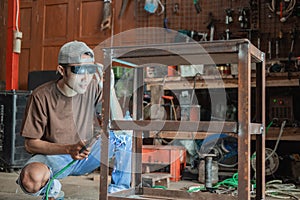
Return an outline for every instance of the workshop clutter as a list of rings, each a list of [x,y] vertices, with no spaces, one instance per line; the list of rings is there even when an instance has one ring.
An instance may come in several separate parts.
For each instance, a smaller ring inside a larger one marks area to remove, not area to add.
[[[159,66],[161,65],[154,66],[150,66],[146,67],[145,77],[148,78],[159,78],[174,77],[178,77],[187,78],[188,81],[190,77],[191,78],[195,78],[197,76],[202,76],[202,79],[210,78],[206,76],[211,76],[211,75],[228,78],[238,75],[237,68],[237,64],[233,64],[225,63],[224,64],[220,64],[216,65],[212,64],[207,65],[199,64],[188,64],[190,65],[185,64],[181,64],[173,66]]]
[[[21,168],[32,154],[27,153],[24,147],[24,138],[20,134],[21,127],[23,116],[25,109],[27,100],[31,93],[30,91],[17,91],[14,90],[10,91],[1,91],[0,94],[0,166],[7,171],[12,171],[15,169]]]
[[[179,181],[181,178],[181,174],[186,165],[186,149],[182,146],[159,145],[143,145],[142,148],[142,159],[143,169],[144,173],[157,172],[165,172],[171,174],[171,176],[170,180],[173,181]]]
[[[180,95],[179,101],[180,103],[180,110],[181,118],[180,116],[181,121],[200,121],[200,112],[201,106],[199,105],[194,105],[193,102],[194,104],[193,98],[194,100],[194,96],[191,97],[191,96],[188,91],[182,91]]]
[[[201,106],[199,105],[182,105],[180,106],[181,120],[184,121],[200,121],[200,112]]]
[[[154,66],[148,66],[146,69],[146,77],[149,78],[162,78],[168,75],[168,68],[165,66],[158,65],[156,66],[152,65]]]
[[[180,73],[181,77],[193,77],[197,75],[195,74],[203,74],[204,72],[204,65],[202,64],[198,64],[200,65],[182,65],[178,66],[180,67]]]
[[[218,162],[212,159],[217,156],[214,154],[206,154],[204,158],[205,159],[201,159],[198,168],[198,172],[199,170],[198,177],[198,181],[201,183],[205,183],[205,187],[208,189],[210,189],[214,186],[212,185],[218,183],[219,179],[218,174],[219,167],[218,169]]]
[[[172,0],[146,0],[138,2],[135,8],[136,22],[136,27],[162,27],[166,29],[166,34],[157,34],[154,38],[161,38],[163,42],[170,30],[175,30],[179,33],[172,39],[174,40],[165,42],[184,42],[205,41],[224,40],[246,38],[261,50],[266,53],[267,59],[290,58],[299,56],[299,45],[294,45],[299,38],[299,27],[298,23],[300,14],[300,3],[296,0],[288,0],[284,1],[274,0],[266,0],[260,1],[256,0],[244,1],[225,1],[221,3],[218,1],[208,1],[192,0],[188,1]],[[150,4],[155,10],[149,12]]]

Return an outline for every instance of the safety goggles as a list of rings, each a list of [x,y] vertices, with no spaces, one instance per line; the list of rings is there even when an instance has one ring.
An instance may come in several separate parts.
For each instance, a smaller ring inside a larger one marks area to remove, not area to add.
[[[97,69],[97,65],[95,64],[86,64],[84,65],[79,65],[73,66],[69,66],[72,73],[77,74],[92,74],[96,73]]]

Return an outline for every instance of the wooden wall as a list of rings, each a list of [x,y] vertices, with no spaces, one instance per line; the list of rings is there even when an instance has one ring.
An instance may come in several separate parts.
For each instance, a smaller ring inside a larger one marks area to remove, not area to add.
[[[20,55],[19,74],[19,89],[27,89],[27,82],[28,72],[36,70],[55,70],[57,65],[57,57],[59,49],[65,42],[76,40],[84,41],[92,48],[111,36],[112,29],[107,29],[101,32],[100,27],[102,16],[103,0],[45,0],[41,1],[31,0],[20,0],[20,29],[23,33],[22,46],[22,50]],[[123,18],[113,23],[118,25],[113,27],[113,32],[117,33],[134,27],[133,15],[129,11],[134,4],[130,2],[129,6],[125,13]],[[5,59],[5,47],[6,43],[5,36],[1,37],[1,47],[0,56]],[[114,15],[117,15],[122,3],[121,1],[115,1],[113,8]],[[1,59],[1,75],[0,80],[5,80],[5,62]],[[1,34],[5,32],[6,28],[5,24],[0,26]],[[3,6],[1,6],[0,12],[8,10]],[[1,1],[1,4],[7,5],[7,1]],[[118,19],[114,16],[114,20]]]
[[[144,9],[144,0],[129,0],[129,5],[123,17],[119,20],[118,15],[122,4],[122,0],[113,0],[113,8],[114,16],[113,20],[114,28],[111,30],[100,31],[100,26],[102,15],[103,0],[20,0],[21,13],[21,25],[20,29],[23,33],[22,46],[22,52],[20,56],[19,83],[19,89],[27,89],[27,73],[34,70],[55,70],[57,63],[57,54],[60,46],[64,43],[71,40],[82,40],[92,47],[96,47],[100,43],[112,36],[129,29],[143,27],[163,27],[165,19],[168,28],[174,30],[192,30],[208,34],[209,40],[209,31],[208,27],[212,19],[215,25],[215,32],[214,39],[226,39],[225,29],[230,29],[230,38],[250,38],[253,44],[258,45],[258,38],[260,38],[260,49],[267,53],[267,58],[276,58],[275,51],[275,40],[279,41],[279,58],[287,58],[292,41],[290,32],[295,28],[300,33],[299,22],[300,17],[292,16],[284,23],[280,22],[280,17],[269,10],[267,4],[270,0],[251,0],[247,1],[219,0],[204,1],[200,0],[201,12],[197,14],[192,0],[160,0],[165,6],[165,12],[161,15],[147,13]],[[8,0],[0,1],[0,81],[5,81],[5,58],[6,36],[7,4]],[[238,20],[240,10],[244,8],[248,13],[249,26],[245,28],[241,28],[241,24]],[[297,34],[295,40],[293,56],[300,56],[299,34]],[[229,24],[225,24],[226,13],[226,9],[232,9],[233,22]],[[269,54],[269,40],[272,44],[271,56]],[[253,9],[253,3],[260,2],[256,9]],[[175,5],[179,7],[175,12]],[[153,37],[160,37],[160,35],[154,35]],[[299,6],[300,0],[296,0]]]

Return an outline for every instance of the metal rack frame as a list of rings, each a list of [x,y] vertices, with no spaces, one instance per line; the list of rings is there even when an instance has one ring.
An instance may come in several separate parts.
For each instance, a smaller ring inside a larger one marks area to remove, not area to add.
[[[142,137],[143,131],[153,131],[157,130],[185,132],[194,131],[213,133],[220,132],[220,126],[222,133],[238,133],[238,181],[239,181],[237,197],[226,196],[226,199],[237,199],[250,200],[251,182],[250,172],[251,174],[250,158],[251,134],[254,134],[256,138],[256,199],[265,199],[265,54],[258,49],[247,39],[240,39],[238,40],[217,41],[192,44],[194,43],[183,43],[165,44],[141,46],[118,47],[104,48],[104,66],[106,67],[104,71],[103,102],[102,112],[103,114],[103,126],[104,134],[102,134],[100,179],[99,199],[138,199],[156,199],[155,196],[161,199],[164,197],[168,198],[197,199],[223,199],[225,196],[207,193],[189,193],[182,191],[160,190],[142,187],[141,181],[142,165],[141,167]],[[137,87],[144,84],[143,71],[144,63],[148,63],[154,60],[157,62],[168,65],[175,65],[179,63],[187,62],[187,57],[189,61],[196,62],[200,61],[204,64],[209,64],[212,60],[216,63],[231,63],[236,62],[238,65],[238,122],[231,122],[199,121],[195,122],[189,121],[151,121],[143,120],[142,105],[143,87]],[[107,193],[108,183],[108,166],[109,161],[108,156],[108,136],[110,130],[121,130],[134,130],[133,141],[132,173],[132,188],[118,193],[110,194]],[[111,64],[114,59],[118,59],[128,63],[133,63],[135,68],[134,111],[134,121],[114,120],[110,121],[110,94],[110,90]],[[251,122],[251,63],[256,63],[256,98],[255,102],[256,108],[255,112],[256,122]],[[199,50],[199,44],[203,47]],[[184,53],[185,58],[181,57]]]

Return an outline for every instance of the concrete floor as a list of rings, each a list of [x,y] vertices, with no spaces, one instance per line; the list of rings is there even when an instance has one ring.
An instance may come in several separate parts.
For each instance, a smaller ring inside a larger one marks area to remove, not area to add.
[[[93,180],[94,174],[89,175],[76,177],[68,177],[62,180],[61,181],[62,185],[62,189],[65,193],[65,200],[94,200],[99,199],[98,195],[99,187],[99,182]],[[23,192],[15,182],[18,176],[17,172],[8,173],[0,172],[0,200],[30,200],[41,199],[41,197],[32,197],[23,193]]]
[[[99,193],[99,172],[95,172],[89,175],[74,177],[75,176],[68,177],[62,180],[61,181],[62,185],[62,189],[65,193],[65,200],[98,200],[99,198],[98,191]],[[6,172],[0,172],[0,200],[40,200],[42,197],[34,197],[24,194],[19,187],[15,182],[18,176],[18,172],[4,173]],[[186,190],[191,186],[199,185],[199,183],[195,183],[190,181],[180,181],[178,182],[170,182],[170,189]],[[275,198],[266,197],[267,200],[275,200]]]
[[[61,180],[62,185],[62,189],[65,193],[65,200],[98,200],[99,198],[98,191],[99,193],[99,172],[95,172],[89,175],[81,176],[71,176]],[[34,197],[24,194],[23,192],[15,182],[18,176],[18,172],[14,172],[8,173],[4,172],[0,172],[0,200],[34,200],[41,199],[41,197]],[[170,182],[170,188],[175,189],[185,189],[191,186],[196,184],[189,181],[181,181],[179,182]]]

